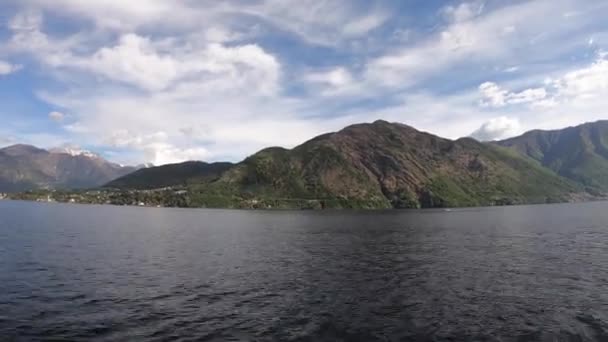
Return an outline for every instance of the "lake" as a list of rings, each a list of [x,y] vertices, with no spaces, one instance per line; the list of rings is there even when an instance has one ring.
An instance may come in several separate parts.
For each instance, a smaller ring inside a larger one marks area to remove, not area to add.
[[[422,211],[242,211],[90,206],[0,201],[0,341],[60,340],[143,341],[527,341],[608,341],[608,203],[598,203]]]

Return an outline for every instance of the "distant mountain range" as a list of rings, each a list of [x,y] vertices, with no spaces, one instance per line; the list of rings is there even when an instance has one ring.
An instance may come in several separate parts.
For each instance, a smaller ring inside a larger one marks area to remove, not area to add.
[[[36,186],[81,188],[101,185],[112,194],[105,202],[121,197],[119,203],[144,202],[145,197],[129,198],[126,191],[164,189],[150,200],[162,206],[164,196],[170,196],[170,202],[189,207],[280,208],[404,208],[472,206],[577,201],[604,197],[608,189],[608,120],[554,131],[531,131],[519,137],[501,141],[483,143],[470,138],[448,140],[402,124],[377,121],[373,123],[352,125],[338,132],[321,135],[290,150],[278,147],[267,148],[236,164],[192,162],[133,170],[109,163],[98,157],[50,152],[27,146],[15,146],[0,150],[0,165],[13,165],[2,169],[2,179],[9,179],[14,189]],[[57,173],[55,165],[61,165]]]
[[[111,183],[107,187],[122,189],[149,189],[171,186],[186,186],[189,190],[189,206],[234,207],[307,207],[402,208],[468,206],[558,202],[587,199],[604,194],[608,187],[607,122],[599,122],[559,131],[534,131],[517,138],[491,143],[482,143],[470,138],[464,138],[453,141],[432,135],[402,124],[377,121],[370,124],[361,124],[350,126],[338,132],[319,136],[291,150],[276,147],[265,149],[236,164],[222,164],[188,163],[145,169]]]
[[[15,192],[36,189],[74,189],[98,187],[112,180],[133,172],[137,169],[133,167],[124,167],[110,162],[90,152],[73,149],[58,149],[46,150],[27,145],[15,145],[0,149],[0,192]]]
[[[560,130],[548,131],[535,130],[518,137],[499,142],[496,144],[511,148],[520,153],[533,159],[562,176],[585,186],[588,190],[593,191],[597,189],[608,192],[608,121],[598,121]]]

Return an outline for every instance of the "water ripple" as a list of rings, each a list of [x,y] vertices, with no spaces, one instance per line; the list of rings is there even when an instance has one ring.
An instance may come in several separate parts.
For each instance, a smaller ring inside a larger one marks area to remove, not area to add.
[[[608,227],[607,204],[498,208],[445,212],[270,212],[154,209],[49,205],[0,201],[0,340],[202,341],[608,341]]]

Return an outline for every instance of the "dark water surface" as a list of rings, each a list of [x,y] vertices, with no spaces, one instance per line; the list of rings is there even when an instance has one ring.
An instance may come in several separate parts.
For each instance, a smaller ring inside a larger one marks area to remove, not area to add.
[[[608,203],[456,210],[452,211],[328,212],[281,212],[163,209],[0,202],[0,341],[60,340],[145,341],[507,341],[608,341]]]

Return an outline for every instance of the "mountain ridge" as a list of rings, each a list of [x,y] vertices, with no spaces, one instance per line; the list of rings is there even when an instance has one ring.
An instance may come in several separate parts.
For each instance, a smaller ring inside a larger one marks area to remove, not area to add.
[[[168,164],[156,167],[143,168],[116,179],[104,185],[105,188],[126,189],[140,189],[161,188],[171,186],[187,185],[189,183],[216,178],[234,164],[226,162],[207,163],[200,161],[187,161],[182,163]]]
[[[590,123],[557,131],[531,131],[521,136],[497,142],[483,143],[469,137],[452,140],[421,131],[404,124],[378,120],[374,122],[350,125],[338,131],[319,135],[291,149],[276,147],[265,148],[237,163],[221,163],[189,162],[142,169],[109,182],[101,189],[103,203],[160,205],[196,207],[249,208],[361,208],[365,209],[457,207],[561,202],[586,200],[603,197],[607,191],[599,184],[591,184],[544,163],[544,159],[532,152],[552,151],[549,155],[568,160],[570,154],[589,156],[592,150],[594,160],[601,157],[608,165],[608,149],[603,149],[608,139],[608,121]],[[580,146],[568,149],[561,148],[570,144],[561,142],[564,136],[584,137],[577,140]],[[76,199],[90,202],[101,201],[97,190],[96,198]],[[607,168],[601,170],[602,175],[608,175]],[[602,143],[590,146],[589,141]],[[68,193],[63,198],[75,198]],[[588,133],[566,133],[581,131]]]
[[[21,144],[8,146],[0,149],[0,192],[15,192],[39,189],[69,189],[90,188],[100,186],[111,180],[135,171],[134,167],[124,167],[106,160],[96,155],[78,154],[74,155],[67,153],[42,149],[31,145]]]
[[[320,135],[292,149],[267,148],[247,158],[224,173],[217,181],[194,188],[193,205],[198,206],[210,206],[218,198],[236,198],[237,207],[243,203],[267,203],[274,207],[283,205],[279,199],[285,202],[298,200],[311,202],[313,206],[331,207],[400,208],[468,206],[504,204],[557,202],[566,200],[581,190],[577,185],[538,165],[533,160],[498,146],[484,144],[469,138],[450,140],[417,130],[409,126],[380,120],[373,123],[351,125],[337,132]]]
[[[512,149],[535,160],[545,167],[550,169],[562,176],[582,184],[590,190],[599,189],[603,191],[608,191],[608,120],[601,120],[557,130],[536,130],[525,133],[520,136],[497,142],[495,144]]]

